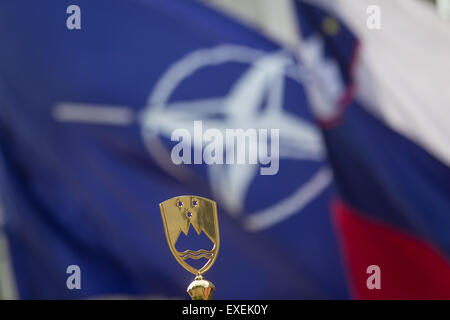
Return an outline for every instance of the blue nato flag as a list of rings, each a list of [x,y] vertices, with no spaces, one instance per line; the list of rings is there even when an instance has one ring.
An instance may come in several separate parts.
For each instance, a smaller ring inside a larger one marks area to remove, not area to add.
[[[329,200],[333,195],[333,177],[326,161],[321,135],[308,110],[302,69],[295,53],[282,48],[250,28],[195,1],[181,0],[77,1],[80,13],[79,28],[68,28],[77,10],[68,11],[71,1],[1,1],[0,9],[0,195],[14,275],[20,297],[28,299],[66,299],[118,295],[188,298],[184,291],[193,277],[176,263],[167,246],[158,203],[178,195],[193,194],[217,201],[221,244],[217,260],[206,276],[216,285],[215,299],[269,299],[348,298],[348,292],[329,215]],[[260,175],[261,164],[175,164],[170,155],[177,141],[172,141],[172,132],[181,127],[192,133],[194,121],[202,121],[203,129],[279,129],[279,171],[272,175]],[[76,265],[80,271],[80,288],[67,286],[67,267]],[[197,235],[190,229],[188,236]]]

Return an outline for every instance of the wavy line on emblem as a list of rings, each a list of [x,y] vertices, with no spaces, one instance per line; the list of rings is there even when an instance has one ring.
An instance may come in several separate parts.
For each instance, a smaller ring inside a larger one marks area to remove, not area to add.
[[[207,258],[207,259],[212,257],[214,252],[201,249],[197,251],[187,250],[181,253],[180,254],[180,258],[184,260],[185,260],[189,258],[194,259]]]

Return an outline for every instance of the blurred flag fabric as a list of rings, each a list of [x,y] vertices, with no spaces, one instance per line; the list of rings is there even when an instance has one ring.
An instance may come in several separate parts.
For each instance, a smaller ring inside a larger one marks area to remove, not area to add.
[[[360,21],[354,25],[361,38],[357,38],[337,17],[321,9],[329,8],[327,1],[322,1],[323,7],[319,8],[304,2],[295,2],[302,32],[302,54],[304,61],[315,75],[309,86],[309,94],[315,115],[322,128],[339,195],[333,206],[333,215],[339,234],[341,250],[349,278],[351,297],[366,299],[411,299],[450,298],[450,168],[449,145],[450,137],[450,95],[447,87],[449,82],[450,29],[418,1],[375,1],[382,9],[382,30],[370,30]],[[354,1],[337,1],[334,6],[349,16],[366,9],[374,1],[361,1],[356,7]],[[371,290],[366,286],[367,268],[371,265],[379,265],[381,272],[381,290]]]
[[[252,299],[349,298],[336,237],[329,216],[329,201],[334,194],[332,174],[327,163],[321,134],[309,111],[301,66],[295,53],[283,49],[257,32],[195,1],[182,0],[76,1],[81,10],[81,30],[68,30],[66,9],[73,1],[11,1],[0,2],[0,194],[15,279],[20,298],[54,298],[65,299],[115,295],[186,298],[185,290],[192,277],[172,257],[166,242],[158,203],[177,195],[194,194],[214,199],[218,202],[221,246],[217,261],[206,277],[216,285],[215,299]],[[202,120],[205,127],[228,128],[280,128],[280,172],[273,176],[261,176],[257,166],[237,165],[215,166],[197,165],[175,166],[170,159],[171,133],[175,128],[185,128],[191,132],[194,120]],[[66,270],[72,264],[81,268],[81,290],[68,290]]]

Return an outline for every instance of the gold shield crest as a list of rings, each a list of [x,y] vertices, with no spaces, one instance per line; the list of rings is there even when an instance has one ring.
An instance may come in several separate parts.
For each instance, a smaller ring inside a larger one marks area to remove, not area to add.
[[[187,270],[197,276],[201,275],[207,271],[213,264],[217,257],[220,242],[216,203],[206,198],[195,196],[178,196],[160,203],[160,209],[167,241],[170,249],[176,260]],[[180,253],[175,247],[176,243],[182,231],[187,236],[191,224],[199,236],[203,231],[213,244],[212,250],[202,249],[196,251],[190,250],[186,250]],[[185,261],[190,258],[193,259],[207,258],[207,261],[204,266],[199,269],[194,268]]]

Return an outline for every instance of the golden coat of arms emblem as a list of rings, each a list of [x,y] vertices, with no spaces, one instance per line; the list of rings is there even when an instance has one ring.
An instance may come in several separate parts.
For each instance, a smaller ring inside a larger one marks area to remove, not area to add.
[[[170,249],[176,260],[188,271],[192,273],[196,276],[195,281],[188,287],[188,292],[193,299],[207,300],[212,298],[212,293],[215,289],[213,284],[203,278],[203,274],[210,269],[217,257],[220,242],[216,202],[206,198],[195,196],[178,196],[160,203],[160,209],[167,241]],[[180,252],[175,248],[178,239],[182,231],[187,236],[191,224],[198,235],[203,231],[213,244],[212,249],[187,250]],[[199,259],[204,257],[207,261],[202,267],[197,269],[189,264],[186,260],[191,259]]]

